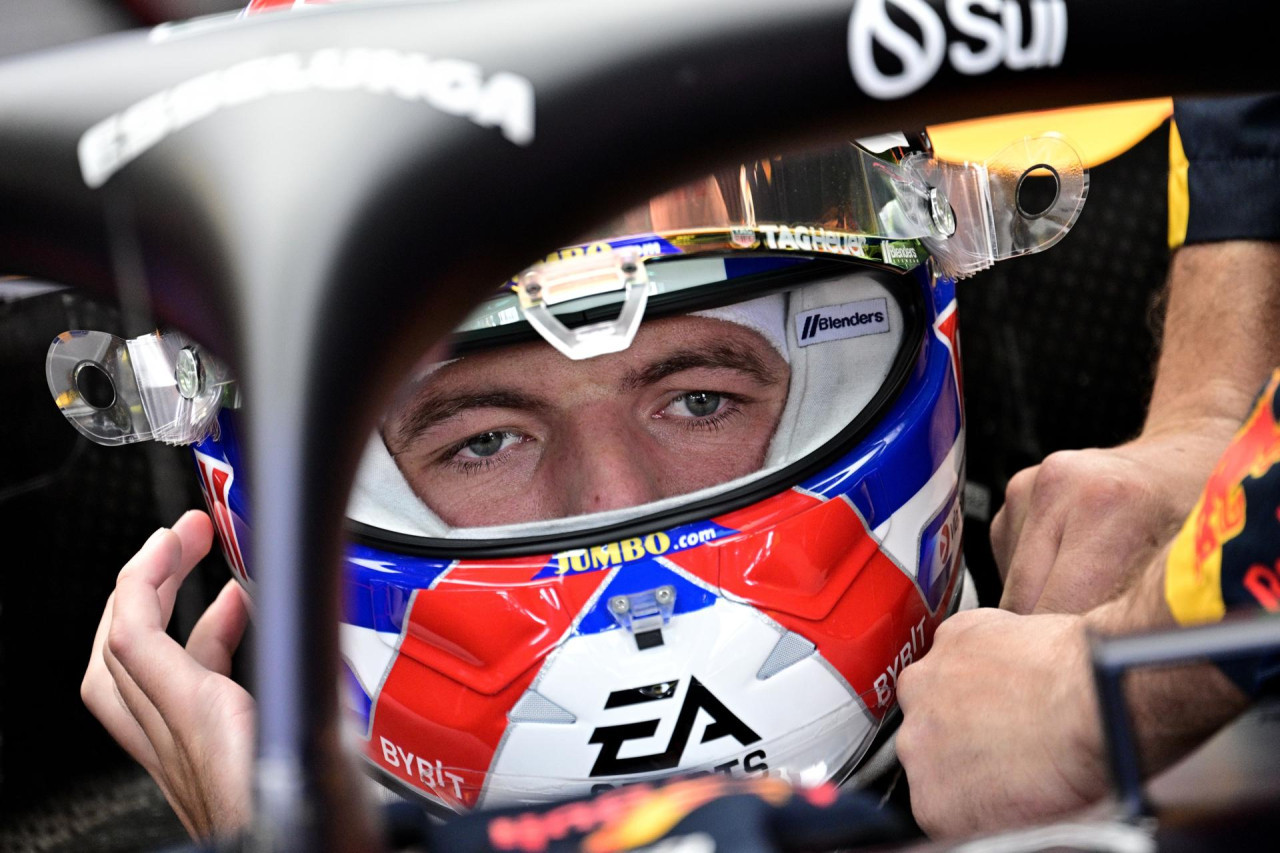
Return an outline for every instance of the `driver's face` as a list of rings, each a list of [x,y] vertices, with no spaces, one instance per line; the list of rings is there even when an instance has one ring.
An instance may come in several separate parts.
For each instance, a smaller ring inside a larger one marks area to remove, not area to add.
[[[418,496],[445,522],[456,527],[489,526],[556,518],[637,505],[723,483],[760,469],[787,396],[790,370],[785,360],[762,336],[744,326],[709,318],[681,316],[645,322],[626,352],[573,362],[543,343],[528,344],[466,357],[434,372],[383,426],[385,443]]]

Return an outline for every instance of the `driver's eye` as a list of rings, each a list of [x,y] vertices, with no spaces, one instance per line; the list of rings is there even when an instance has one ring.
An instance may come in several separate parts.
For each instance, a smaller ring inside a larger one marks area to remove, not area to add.
[[[703,417],[715,413],[721,404],[721,396],[712,392],[699,391],[687,393],[683,397],[686,409],[694,416]]]
[[[504,446],[508,437],[508,433],[494,431],[485,433],[475,436],[465,443],[464,448],[476,457],[489,457],[500,451]]]

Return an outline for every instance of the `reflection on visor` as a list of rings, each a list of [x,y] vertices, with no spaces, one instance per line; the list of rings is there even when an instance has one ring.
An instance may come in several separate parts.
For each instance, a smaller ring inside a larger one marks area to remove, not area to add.
[[[1067,232],[1079,216],[1088,188],[1087,174],[1074,148],[1060,137],[1046,136],[1016,142],[985,163],[950,163],[916,152],[898,162],[882,159],[851,143],[820,151],[782,156],[736,165],[662,195],[593,231],[581,244],[548,256],[545,267],[597,251],[635,249],[642,258],[712,251],[772,250],[838,255],[908,269],[932,256],[944,276],[966,277],[1000,260],[1049,248]],[[1020,198],[1029,175],[1050,175],[1054,184],[1051,202],[1042,209],[1029,209]]]
[[[664,194],[598,229],[600,234],[695,234],[714,231],[729,235],[729,245],[747,249],[759,241],[760,225],[819,228],[836,234],[869,238],[912,239],[931,233],[926,211],[920,204],[924,190],[909,173],[849,142],[817,152],[780,156],[725,168],[703,179]]]

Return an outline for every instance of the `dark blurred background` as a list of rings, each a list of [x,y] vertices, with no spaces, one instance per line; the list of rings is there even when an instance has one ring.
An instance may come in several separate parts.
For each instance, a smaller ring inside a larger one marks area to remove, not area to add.
[[[106,735],[79,702],[78,686],[103,606],[120,567],[158,526],[170,524],[187,508],[203,506],[187,451],[153,444],[103,449],[78,436],[54,408],[44,379],[44,355],[53,336],[70,328],[92,328],[132,337],[150,328],[144,312],[91,302],[68,291],[49,291],[0,278],[0,539],[6,548],[0,579],[0,851],[117,851],[148,849],[186,836],[152,782]],[[1123,156],[1093,170],[1089,199],[1077,227],[1049,253],[1008,261],[959,285],[968,425],[967,556],[984,604],[998,601],[999,587],[986,530],[1012,474],[1058,449],[1115,445],[1138,433],[1149,394],[1165,271],[1167,130],[1164,126]],[[240,8],[241,0],[4,0],[0,10],[0,56],[71,42],[105,32]],[[218,554],[199,566],[176,608],[173,633],[181,638],[229,575]]]

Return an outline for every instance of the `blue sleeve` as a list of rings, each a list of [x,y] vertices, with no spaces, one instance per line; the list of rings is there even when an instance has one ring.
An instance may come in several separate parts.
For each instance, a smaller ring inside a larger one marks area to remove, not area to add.
[[[1174,117],[1188,163],[1189,213],[1185,243],[1243,239],[1280,241],[1280,94],[1256,96],[1203,99],[1182,99],[1175,101]]]

